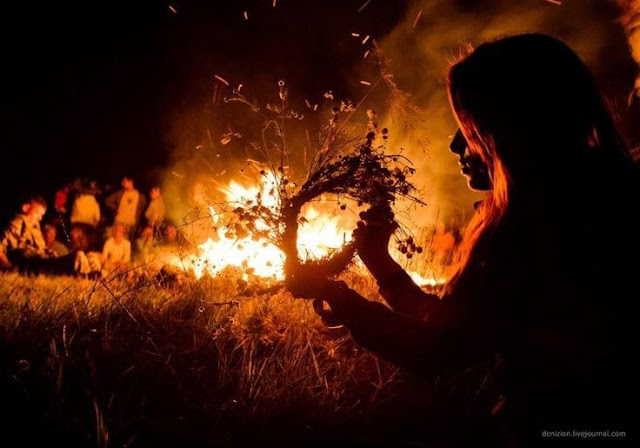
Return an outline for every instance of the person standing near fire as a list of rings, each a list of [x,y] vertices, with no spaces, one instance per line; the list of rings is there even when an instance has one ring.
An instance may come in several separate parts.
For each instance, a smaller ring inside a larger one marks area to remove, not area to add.
[[[146,206],[146,198],[135,188],[133,178],[124,175],[121,184],[121,189],[111,194],[105,201],[105,205],[115,213],[114,222],[114,226],[119,225],[123,226],[129,239],[132,240],[136,230],[140,222],[140,218]]]
[[[147,225],[151,226],[154,234],[159,235],[159,230],[163,223],[165,218],[165,203],[158,185],[154,185],[149,191],[149,198],[150,200],[144,214]]]
[[[96,249],[97,228],[101,218],[101,212],[99,204],[96,197],[97,190],[95,186],[89,185],[83,185],[77,194],[73,202],[70,219],[72,228],[78,228],[86,234],[88,243],[87,249]]]
[[[101,219],[100,206],[95,196],[97,191],[91,186],[83,186],[74,199],[72,207],[70,220],[72,225],[75,224],[81,224],[89,226],[94,229],[96,228]]]
[[[294,278],[288,287],[297,296],[317,299],[331,308],[314,307],[325,321],[346,326],[357,343],[393,363],[427,378],[489,365],[498,390],[483,408],[458,414],[453,423],[457,431],[447,435],[447,443],[460,436],[459,446],[538,446],[545,430],[566,429],[630,430],[633,381],[632,308],[638,294],[637,275],[640,270],[640,237],[637,230],[640,201],[640,175],[618,134],[588,68],[568,46],[554,38],[539,34],[515,35],[481,45],[451,67],[448,77],[448,91],[453,112],[461,130],[452,150],[460,157],[460,165],[471,189],[487,193],[465,231],[456,268],[441,297],[424,293],[388,253],[388,241],[397,227],[391,208],[379,207],[364,213],[354,235],[359,256],[376,279],[388,307],[379,302],[369,301],[342,283],[325,279]],[[465,420],[471,429],[466,434],[461,425]]]

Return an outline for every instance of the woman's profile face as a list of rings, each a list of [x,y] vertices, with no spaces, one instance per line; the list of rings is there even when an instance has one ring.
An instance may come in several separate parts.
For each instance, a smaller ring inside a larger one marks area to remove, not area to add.
[[[450,145],[450,150],[459,157],[459,164],[461,168],[461,173],[467,180],[468,187],[472,190],[477,191],[487,191],[492,189],[492,183],[489,176],[487,166],[478,154],[470,152],[468,143],[462,131],[458,129]]]

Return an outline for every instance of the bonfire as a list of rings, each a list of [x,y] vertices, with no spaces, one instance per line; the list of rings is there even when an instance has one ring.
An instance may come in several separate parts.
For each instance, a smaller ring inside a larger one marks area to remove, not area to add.
[[[288,89],[284,81],[279,81],[276,101],[261,107],[247,99],[240,86],[224,99],[225,103],[238,103],[258,117],[260,141],[252,140],[236,130],[225,131],[220,140],[224,146],[237,139],[252,150],[246,164],[253,166],[257,178],[255,186],[246,188],[233,181],[224,189],[227,202],[209,205],[208,219],[212,219],[215,235],[200,246],[201,255],[189,257],[198,277],[206,273],[215,275],[230,264],[244,271],[244,277],[273,278],[278,283],[305,276],[332,277],[341,274],[354,262],[357,244],[350,233],[339,227],[337,214],[348,209],[356,218],[350,223],[355,226],[359,213],[373,207],[391,210],[399,199],[424,205],[410,179],[415,172],[414,164],[403,154],[404,148],[389,148],[389,129],[379,125],[379,117],[374,109],[366,109],[366,121],[353,125],[354,117],[365,116],[365,111],[361,110],[364,98],[356,104],[348,100],[336,101],[330,91],[324,94],[325,99],[333,102],[320,128],[303,176],[294,176],[290,164],[291,152],[299,150],[301,145],[289,141],[287,127],[305,119],[304,115],[290,106]],[[384,69],[384,61],[379,56],[380,76],[364,97],[381,84],[389,88],[388,105],[397,114],[420,112],[408,102],[408,96],[395,85],[392,75]],[[409,258],[423,250],[403,227],[399,226],[396,244],[398,252]]]

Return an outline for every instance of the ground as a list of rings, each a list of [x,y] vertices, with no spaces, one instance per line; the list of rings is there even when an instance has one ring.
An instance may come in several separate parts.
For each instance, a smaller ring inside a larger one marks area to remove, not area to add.
[[[420,380],[358,348],[344,328],[326,328],[314,313],[310,303],[273,289],[266,293],[250,289],[233,275],[160,284],[156,279],[111,278],[93,281],[69,277],[26,277],[13,273],[0,274],[0,387],[5,441],[20,440],[15,446],[40,446],[54,442],[66,447],[149,446],[324,446],[339,443],[351,446],[422,446],[444,429],[434,418],[435,410],[464,388],[477,395],[478,383],[473,381]],[[358,288],[374,290],[369,279],[359,279]]]

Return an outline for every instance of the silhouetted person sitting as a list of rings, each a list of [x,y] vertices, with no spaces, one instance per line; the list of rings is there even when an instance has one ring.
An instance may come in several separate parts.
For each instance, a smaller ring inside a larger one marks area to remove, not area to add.
[[[143,228],[139,237],[134,241],[133,252],[133,257],[137,264],[145,264],[151,262],[159,245],[154,240],[153,229],[151,225],[148,225]]]
[[[17,267],[20,271],[28,273],[39,273],[72,274],[77,273],[86,274],[90,273],[91,269],[83,252],[74,252],[60,256],[48,248],[39,223],[46,212],[47,204],[41,196],[35,196],[22,206],[21,212],[12,220],[4,231],[0,245],[0,266],[7,268]]]
[[[188,250],[192,249],[190,242],[187,239],[179,230],[177,226],[173,224],[167,224],[164,229],[163,236],[161,242],[161,246],[166,250],[176,253],[182,253]]]
[[[52,223],[48,223],[43,226],[44,232],[44,237],[46,248],[53,256],[58,257],[66,255],[70,252],[66,245],[57,239],[57,235],[58,231],[56,226]]]
[[[70,238],[70,246],[71,250],[84,251],[88,251],[90,247],[89,237],[87,234],[85,226],[77,225],[72,225],[69,232]]]
[[[497,357],[501,361],[495,371],[501,394],[485,414],[512,434],[514,444],[540,441],[542,430],[630,430],[627,397],[631,394],[629,358],[636,357],[630,346],[630,304],[638,297],[639,247],[636,216],[640,204],[638,174],[618,134],[589,71],[572,50],[558,40],[542,35],[519,35],[481,45],[450,69],[447,81],[451,105],[462,132],[454,148],[471,189],[489,190],[468,226],[460,248],[460,261],[441,298],[423,293],[387,252],[387,243],[396,226],[390,211],[380,208],[365,213],[356,233],[359,255],[377,281],[388,307],[365,299],[341,282],[313,279],[292,279],[291,286],[297,295],[321,298],[331,308],[318,311],[325,320],[346,325],[357,342],[388,360],[428,378],[474,366]]]

